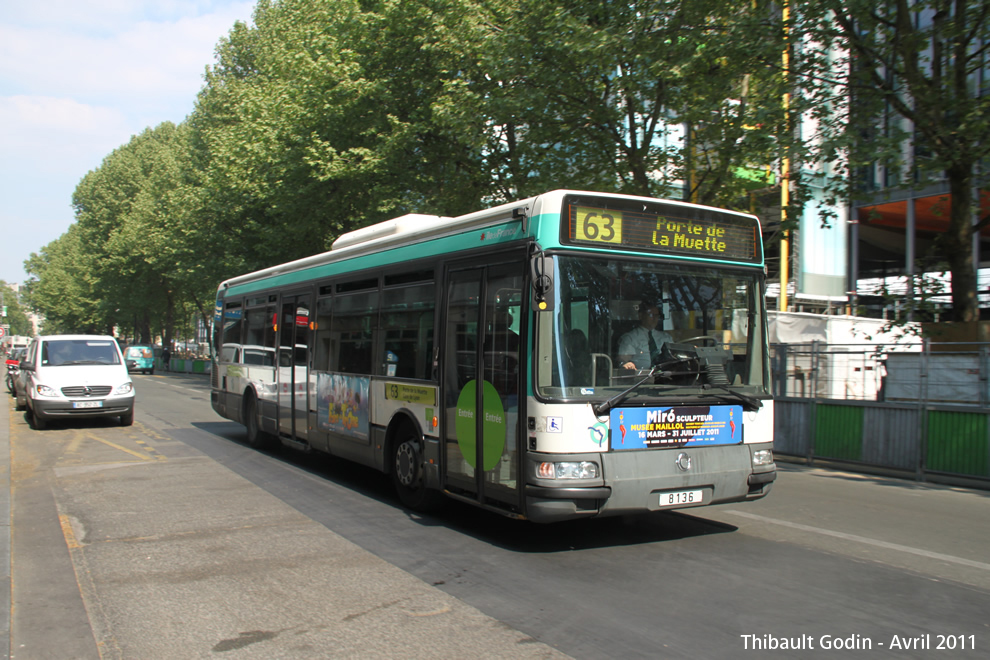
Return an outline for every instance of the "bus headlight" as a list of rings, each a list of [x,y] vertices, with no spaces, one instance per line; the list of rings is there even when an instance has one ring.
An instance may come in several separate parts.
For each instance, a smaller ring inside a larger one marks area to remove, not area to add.
[[[581,461],[579,462],[543,462],[538,465],[537,474],[540,478],[551,479],[595,479],[599,478],[599,467],[596,462],[588,461]]]
[[[772,450],[758,450],[752,453],[752,460],[753,466],[765,466],[773,464],[773,459]]]

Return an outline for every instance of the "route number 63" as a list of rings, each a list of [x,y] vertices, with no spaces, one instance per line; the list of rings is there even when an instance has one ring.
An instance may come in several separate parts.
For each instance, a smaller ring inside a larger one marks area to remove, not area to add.
[[[621,244],[622,240],[621,228],[622,224],[622,213],[599,209],[578,207],[577,211],[576,236],[578,240]]]

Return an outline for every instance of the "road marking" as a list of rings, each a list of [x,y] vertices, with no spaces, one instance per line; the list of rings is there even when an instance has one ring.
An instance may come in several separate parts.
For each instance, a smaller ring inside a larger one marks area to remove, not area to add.
[[[81,547],[76,538],[69,519],[67,515],[59,515],[59,522],[63,532],[67,547],[71,550],[80,548]]]
[[[151,461],[156,460],[156,458],[129,449],[106,440],[92,435],[88,436],[92,439],[124,452],[144,461]]]
[[[204,391],[203,389],[169,383],[162,383],[166,386],[183,392],[187,392],[200,393]]]
[[[920,549],[861,536],[824,529],[736,510],[726,510],[725,513],[750,519],[756,521],[779,525],[808,532],[815,533],[883,548],[970,567],[990,571],[990,564],[930,551]]]

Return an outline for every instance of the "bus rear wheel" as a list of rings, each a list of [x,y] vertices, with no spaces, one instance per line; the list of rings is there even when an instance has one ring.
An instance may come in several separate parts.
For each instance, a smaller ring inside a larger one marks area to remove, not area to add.
[[[246,395],[244,404],[243,417],[244,422],[247,432],[247,441],[248,445],[256,449],[264,449],[269,448],[272,444],[273,437],[269,434],[261,430],[258,418],[258,412],[257,399],[253,392]]]
[[[393,483],[401,503],[408,508],[423,512],[436,509],[443,500],[442,494],[435,490],[428,488],[425,481],[423,442],[421,437],[407,425],[400,429],[392,447],[391,474]]]

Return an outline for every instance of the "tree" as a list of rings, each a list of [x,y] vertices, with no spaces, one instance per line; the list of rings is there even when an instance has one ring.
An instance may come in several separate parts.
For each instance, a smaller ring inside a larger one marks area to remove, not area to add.
[[[784,115],[780,104],[785,82],[767,62],[779,57],[782,47],[781,35],[764,3],[728,3],[712,0],[636,0],[618,3],[571,0],[529,0],[506,2],[494,0],[480,3],[488,15],[479,28],[483,36],[471,35],[479,66],[471,70],[473,91],[490,122],[493,137],[485,147],[505,197],[528,195],[558,187],[598,189],[738,206],[745,198],[743,181],[736,175],[740,168],[775,163]]]
[[[809,98],[815,99],[823,137],[818,157],[837,166],[840,199],[860,194],[858,170],[880,162],[899,175],[903,186],[911,187],[945,176],[952,198],[948,228],[936,244],[951,271],[953,316],[956,321],[973,321],[979,317],[972,243],[974,235],[990,218],[975,226],[973,219],[979,201],[974,196],[982,161],[990,154],[990,99],[982,87],[990,35],[990,0],[892,0],[878,4],[873,0],[808,0],[796,3],[796,34],[819,49],[806,51],[802,82]]]
[[[255,27],[237,25],[218,49],[218,63],[207,72],[207,81],[191,118],[199,162],[218,234],[242,249],[240,263],[230,263],[231,274],[305,256],[326,248],[341,233],[411,211],[462,213],[477,207],[488,188],[489,174],[477,165],[470,135],[483,130],[484,118],[475,118],[474,130],[459,133],[438,127],[435,109],[444,107],[449,84],[460,76],[456,52],[452,51],[441,11],[460,6],[457,2],[358,2],[354,0],[289,0],[259,3],[254,16]]]
[[[739,169],[774,162],[784,141],[776,135],[785,118],[779,101],[784,82],[768,61],[779,56],[782,37],[765,0],[738,7],[716,0],[633,0],[621,3],[581,0],[259,0],[252,25],[237,23],[220,45],[189,121],[150,128],[110,154],[76,189],[74,234],[49,246],[34,262],[35,272],[55,281],[78,274],[65,255],[86,244],[84,275],[65,321],[131,328],[142,340],[160,326],[168,340],[177,314],[193,308],[207,320],[216,286],[224,278],[324,251],[342,233],[407,212],[461,215],[488,204],[565,187],[687,198],[706,203],[748,207]],[[55,302],[46,282],[35,287],[39,301],[52,309]]]
[[[204,322],[208,322],[217,281],[210,276],[217,272],[216,262],[209,257],[216,242],[203,240],[210,233],[210,225],[201,221],[204,216],[204,197],[198,184],[197,172],[191,167],[189,127],[166,122],[137,136],[107,157],[98,169],[87,174],[77,187],[73,199],[77,216],[76,227],[89,247],[96,290],[102,303],[102,313],[109,323],[122,329],[133,328],[133,336],[143,343],[150,342],[159,331],[165,342],[171,341],[177,312],[191,305],[198,309]]]
[[[66,233],[45,246],[40,253],[33,253],[25,263],[25,270],[34,277],[26,283],[24,297],[27,304],[44,317],[43,332],[50,334],[61,333],[86,333],[105,334],[112,330],[113,323],[106,317],[102,297],[98,292],[93,253],[88,248],[77,225],[73,224]]]
[[[19,301],[17,293],[10,287],[4,281],[0,280],[0,292],[2,292],[3,305],[6,307],[6,315],[3,319],[4,323],[10,326],[6,334],[9,335],[19,335],[30,336],[34,334],[32,324]]]

